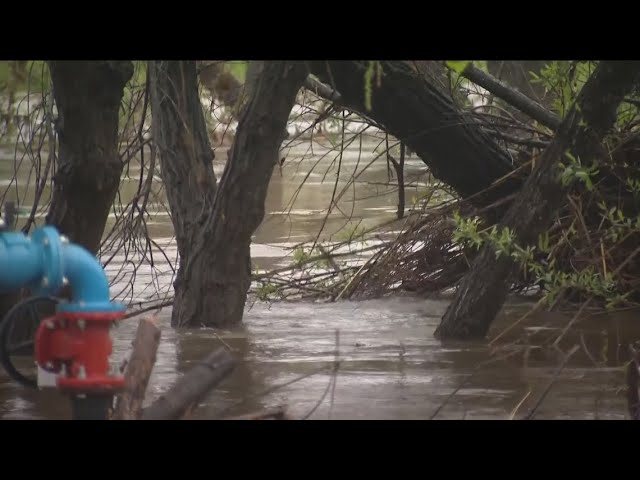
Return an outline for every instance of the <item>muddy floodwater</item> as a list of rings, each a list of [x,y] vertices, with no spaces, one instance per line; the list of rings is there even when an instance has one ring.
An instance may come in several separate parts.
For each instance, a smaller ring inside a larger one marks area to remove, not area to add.
[[[240,361],[234,372],[210,394],[191,417],[195,419],[221,418],[255,411],[271,406],[286,405],[292,417],[315,419],[521,419],[536,406],[535,419],[625,419],[627,415],[624,369],[627,345],[640,337],[638,314],[630,312],[581,318],[555,349],[552,342],[572,318],[558,313],[530,317],[499,342],[500,346],[517,339],[530,348],[503,348],[498,354],[485,342],[441,343],[432,336],[449,299],[400,295],[382,299],[336,302],[248,302],[244,324],[229,330],[175,330],[170,327],[170,311],[167,307],[158,314],[163,336],[146,398],[149,403],[169,388],[193,363],[223,344],[234,349]],[[362,172],[353,188],[347,188],[337,210],[324,222],[325,210],[333,195],[336,171],[334,154],[321,159],[322,149],[311,152],[301,148],[292,150],[282,168],[275,169],[267,200],[267,217],[253,239],[252,258],[257,270],[287,265],[290,245],[313,237],[325,222],[325,239],[358,225],[367,227],[393,219],[396,209],[397,195],[383,159]],[[0,417],[4,419],[67,419],[70,415],[67,402],[54,391],[33,391],[18,385],[0,371]],[[151,284],[157,289],[170,291],[172,273],[169,262],[157,258],[153,268],[140,266],[133,282],[126,276],[128,257],[117,255],[105,268],[122,301],[145,301]],[[374,157],[373,146],[362,151],[352,148],[342,157],[338,191]],[[176,253],[168,214],[158,207],[148,222],[152,237],[165,247],[170,261]],[[129,354],[138,319],[131,317],[114,330],[114,366]],[[407,161],[407,205],[430,180],[423,163],[414,158]],[[531,305],[515,298],[502,312],[492,331],[492,337],[517,320]],[[14,163],[9,151],[0,160],[0,178],[6,188]],[[123,184],[123,199],[134,194],[138,181],[133,170]],[[564,365],[560,351],[568,352],[574,344],[580,348]],[[20,204],[27,207],[34,193],[26,192]],[[219,178],[223,166],[219,161],[214,167]],[[336,358],[340,362],[336,373],[331,369]],[[19,172],[24,182],[28,177],[28,170]],[[297,192],[304,177],[308,184]],[[160,205],[162,191],[153,201]]]

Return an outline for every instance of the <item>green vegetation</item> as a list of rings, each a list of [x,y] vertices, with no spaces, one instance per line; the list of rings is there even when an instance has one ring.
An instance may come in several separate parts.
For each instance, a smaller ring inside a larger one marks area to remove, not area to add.
[[[244,83],[246,76],[248,65],[248,61],[226,61],[225,64],[225,69],[234,75],[234,76],[239,82]]]
[[[578,212],[579,216],[552,234],[546,232],[538,238],[537,245],[524,247],[518,244],[512,231],[495,225],[483,228],[480,217],[463,218],[458,212],[453,213],[456,229],[453,234],[453,241],[463,248],[477,250],[486,244],[491,245],[497,257],[504,255],[510,256],[521,265],[523,275],[532,283],[542,287],[548,302],[552,304],[561,292],[580,292],[583,298],[591,298],[603,301],[607,309],[614,308],[627,300],[634,292],[629,283],[628,272],[622,273],[628,257],[620,259],[620,255],[611,253],[628,251],[632,239],[640,239],[640,212],[631,205],[624,209],[610,203],[620,201],[620,197],[610,198],[596,188],[600,172],[597,164],[585,169],[572,154],[567,153],[568,163],[561,164],[559,180],[565,187],[574,184],[582,185],[586,191],[598,196],[600,200],[597,204],[600,213],[597,222],[597,229],[589,230],[583,217],[583,212]],[[624,180],[629,192],[637,198],[640,191],[640,177],[629,177]],[[585,254],[582,250],[585,243],[598,245],[593,259],[579,261]],[[607,258],[614,257],[622,263],[617,266],[607,264]],[[628,255],[638,254],[636,249]]]
[[[0,61],[0,91],[7,93],[30,92],[35,93],[42,92],[48,89],[50,80],[48,69],[44,61]]]

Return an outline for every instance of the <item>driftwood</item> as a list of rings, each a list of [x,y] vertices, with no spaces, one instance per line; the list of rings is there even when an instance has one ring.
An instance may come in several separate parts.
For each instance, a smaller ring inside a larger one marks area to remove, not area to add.
[[[286,411],[286,407],[282,406],[277,406],[279,407],[268,408],[255,412],[238,416],[225,418],[224,420],[292,420],[289,416]]]
[[[118,420],[134,420],[140,418],[147,387],[156,359],[156,355],[160,340],[161,332],[153,317],[140,320],[135,338],[133,342],[133,350],[125,374],[125,391],[120,395],[113,419]]]
[[[232,372],[237,362],[227,349],[220,348],[199,362],[189,371],[165,394],[143,411],[142,420],[173,420],[182,418],[190,408],[201,401],[209,391],[218,384]]]

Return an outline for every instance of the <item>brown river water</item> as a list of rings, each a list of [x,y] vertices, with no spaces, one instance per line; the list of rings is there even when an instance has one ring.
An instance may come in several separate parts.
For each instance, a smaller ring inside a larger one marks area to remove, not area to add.
[[[637,313],[630,312],[581,318],[558,345],[565,353],[576,344],[581,347],[561,369],[561,352],[550,345],[571,319],[571,315],[542,313],[530,317],[500,341],[500,345],[526,337],[529,348],[495,351],[485,342],[441,343],[432,336],[449,299],[397,295],[381,299],[336,302],[248,302],[243,324],[230,330],[176,330],[171,327],[169,307],[157,314],[163,335],[147,395],[147,404],[167,390],[190,365],[224,343],[234,349],[241,362],[192,414],[194,419],[214,419],[256,411],[266,407],[286,405],[291,417],[317,419],[521,419],[536,405],[535,419],[627,419],[624,371],[627,344],[640,338]],[[336,166],[323,178],[334,160],[334,153],[321,160],[322,150],[319,146],[312,153],[304,145],[291,150],[283,167],[275,169],[266,204],[267,216],[254,238],[252,253],[255,268],[264,269],[286,265],[290,260],[288,247],[313,237],[320,228],[334,189]],[[394,218],[397,199],[394,183],[388,184],[387,164],[381,158],[359,176],[355,186],[349,188],[326,223],[323,240],[355,226],[372,226]],[[18,385],[0,371],[0,419],[66,419],[71,415],[65,398],[50,390],[34,391]],[[170,293],[172,272],[168,261],[155,260],[153,268],[141,265],[133,281],[127,274],[129,256],[116,255],[105,269],[113,281],[112,292],[123,301],[145,301],[153,289]],[[176,257],[169,216],[157,206],[163,195],[158,185],[148,225],[151,236],[164,247],[171,262]],[[373,158],[373,143],[361,152],[353,147],[343,154],[338,192],[354,171],[361,171]],[[114,331],[113,364],[118,365],[129,353],[137,325],[136,317],[123,321]],[[406,164],[408,206],[430,180],[423,163],[414,157]],[[532,305],[515,298],[504,308],[492,331],[492,337],[514,322]],[[13,152],[5,149],[0,157],[0,192],[7,188],[13,167]],[[135,193],[139,168],[123,181],[122,196],[124,201]],[[21,206],[29,206],[34,192],[16,194],[12,187],[6,199],[20,198]],[[27,159],[18,177],[24,183],[28,177]],[[330,368],[337,356],[340,365],[335,375]],[[214,166],[219,179],[223,166],[219,159]],[[308,176],[307,185],[295,196],[301,181]],[[315,161],[319,165],[309,174]]]

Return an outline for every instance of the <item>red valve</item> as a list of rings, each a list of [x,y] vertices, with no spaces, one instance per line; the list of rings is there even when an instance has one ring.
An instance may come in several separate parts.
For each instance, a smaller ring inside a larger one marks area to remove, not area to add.
[[[90,394],[113,393],[124,389],[124,377],[110,375],[109,358],[112,352],[112,342],[109,331],[111,323],[124,317],[124,312],[94,313],[73,313],[61,312],[41,322],[35,337],[35,351],[37,364],[47,371],[58,374],[57,385],[61,391],[71,394]]]

